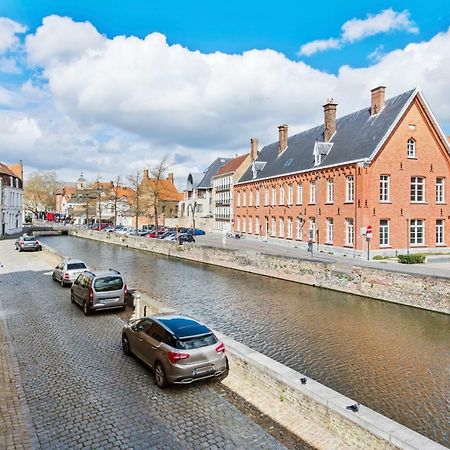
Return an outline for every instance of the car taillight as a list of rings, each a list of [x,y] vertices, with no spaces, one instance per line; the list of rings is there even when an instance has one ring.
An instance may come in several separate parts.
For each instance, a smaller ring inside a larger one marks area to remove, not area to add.
[[[124,290],[124,294],[127,295],[128,293],[128,289],[126,284],[125,283]]]
[[[186,353],[170,352],[168,352],[167,355],[168,358],[171,363],[174,364],[179,360],[185,359],[189,358],[190,355]]]
[[[67,273],[65,273],[64,276],[65,279],[69,279],[69,274]]]
[[[216,352],[220,352],[218,353],[223,352],[224,354],[225,350],[225,347],[223,343],[221,343],[216,347],[215,351],[216,349]]]
[[[92,305],[93,301],[93,296],[94,298],[93,289],[91,288],[89,288],[89,301]]]
[[[40,245],[40,241],[37,240],[36,243],[38,245]]]

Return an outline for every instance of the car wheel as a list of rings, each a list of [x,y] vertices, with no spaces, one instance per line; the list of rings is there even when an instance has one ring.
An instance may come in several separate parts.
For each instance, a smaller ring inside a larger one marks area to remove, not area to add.
[[[224,372],[218,377],[217,378],[216,380],[219,382],[223,381],[229,374],[229,367],[228,358],[226,358],[226,368]]]
[[[56,281],[56,278],[54,273],[52,273],[52,280],[55,281]]]
[[[160,362],[156,362],[154,369],[155,381],[157,386],[162,389],[166,388],[168,385],[168,383],[164,368]]]
[[[128,356],[131,355],[131,352],[129,343],[128,339],[126,335],[123,335],[122,338],[122,349],[124,354]]]
[[[65,285],[64,280],[62,276],[60,282],[61,287],[63,287],[64,289]]]
[[[90,315],[91,311],[89,306],[87,302],[85,300],[83,303],[83,311],[85,316],[86,316]]]
[[[20,252],[23,250],[19,247],[18,250]]]
[[[38,249],[38,251],[42,251],[42,246],[39,246]]]

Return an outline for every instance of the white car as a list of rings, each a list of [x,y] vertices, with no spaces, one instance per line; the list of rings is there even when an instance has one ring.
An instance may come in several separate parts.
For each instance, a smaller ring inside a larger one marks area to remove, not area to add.
[[[58,264],[53,271],[52,275],[52,279],[59,282],[62,287],[73,283],[80,273],[81,273],[88,269],[87,265],[83,261],[74,259],[67,259]]]

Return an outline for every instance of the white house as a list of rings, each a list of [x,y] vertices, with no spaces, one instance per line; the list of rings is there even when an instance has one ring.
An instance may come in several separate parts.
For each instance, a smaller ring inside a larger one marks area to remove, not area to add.
[[[23,186],[22,163],[16,166],[9,167],[0,162],[0,236],[10,235],[20,233],[23,227]]]

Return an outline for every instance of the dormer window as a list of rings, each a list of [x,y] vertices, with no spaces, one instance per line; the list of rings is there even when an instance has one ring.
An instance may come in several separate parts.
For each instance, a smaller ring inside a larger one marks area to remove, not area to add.
[[[314,161],[314,166],[316,166],[322,163],[323,159],[327,156],[333,145],[333,143],[327,142],[320,142],[316,141],[315,144],[313,151]]]
[[[407,142],[407,157],[410,158],[416,158],[416,144],[414,139],[410,138]]]

